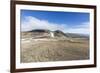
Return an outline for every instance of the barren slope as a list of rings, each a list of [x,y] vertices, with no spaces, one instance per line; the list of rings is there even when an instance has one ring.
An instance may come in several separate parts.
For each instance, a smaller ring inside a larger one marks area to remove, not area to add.
[[[25,39],[21,40],[21,62],[27,63],[28,62],[40,62],[55,61],[60,61],[75,60],[80,60],[89,59],[89,40],[85,39],[75,38],[68,38],[66,39],[62,38],[60,39],[56,38],[54,39],[50,38],[46,38],[36,39],[28,38],[30,39]]]

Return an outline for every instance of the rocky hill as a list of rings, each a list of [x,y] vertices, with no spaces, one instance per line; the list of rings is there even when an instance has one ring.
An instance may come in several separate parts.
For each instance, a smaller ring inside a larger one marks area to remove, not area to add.
[[[30,37],[35,38],[51,38],[62,37],[66,37],[66,34],[59,30],[53,31],[41,29],[37,29],[35,30],[24,32],[21,33],[22,38],[32,38]]]
[[[21,38],[69,38],[67,37],[74,38],[88,38],[89,36],[84,35],[80,34],[70,33],[65,33],[59,30],[52,31],[44,29],[36,29],[34,30],[25,32],[21,32]]]

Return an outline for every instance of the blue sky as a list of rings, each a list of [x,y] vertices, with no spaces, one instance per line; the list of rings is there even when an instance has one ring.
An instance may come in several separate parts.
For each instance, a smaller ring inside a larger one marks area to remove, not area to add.
[[[21,10],[21,27],[22,31],[29,31],[35,29],[48,29],[53,31],[56,30],[62,30],[64,32],[74,33],[89,34],[89,21],[90,21],[89,17],[89,13],[84,13],[80,12],[82,13],[76,12],[64,12],[48,11],[44,11],[28,10]]]

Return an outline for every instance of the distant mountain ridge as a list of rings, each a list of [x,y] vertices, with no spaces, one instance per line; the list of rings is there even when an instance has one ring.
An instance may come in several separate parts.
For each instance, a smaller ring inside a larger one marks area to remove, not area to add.
[[[75,38],[89,38],[89,35],[82,34],[76,33],[66,33],[67,38],[68,37]]]
[[[36,38],[57,38],[55,37],[60,38],[60,37],[63,38],[69,38],[67,37],[74,38],[88,38],[90,37],[82,34],[68,33],[64,33],[63,31],[59,30],[52,31],[45,29],[36,29],[34,30],[29,31],[25,32],[22,32],[21,34],[23,39],[24,38],[31,38],[29,37]]]

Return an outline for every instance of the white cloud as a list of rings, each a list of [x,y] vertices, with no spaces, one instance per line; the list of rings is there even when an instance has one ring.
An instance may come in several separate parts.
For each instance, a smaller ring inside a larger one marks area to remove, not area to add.
[[[21,25],[21,31],[28,31],[36,29],[48,29],[52,31],[57,30],[62,30],[64,32],[75,33],[88,34],[89,34],[89,22],[85,22],[81,24],[76,26],[72,26],[72,27],[67,24],[59,24],[51,23],[46,20],[41,20],[31,16],[27,16],[27,18],[26,16],[24,20],[22,20]]]
[[[67,32],[68,31],[69,32],[82,34],[89,34],[90,30],[89,26],[89,22],[86,22],[82,23],[79,25],[73,27],[69,27],[66,31]]]

